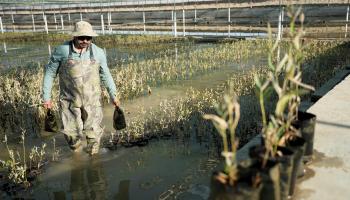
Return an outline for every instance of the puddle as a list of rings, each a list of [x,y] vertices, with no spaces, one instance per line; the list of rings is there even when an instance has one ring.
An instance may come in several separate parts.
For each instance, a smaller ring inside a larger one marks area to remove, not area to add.
[[[294,195],[292,199],[307,199],[311,196],[317,191],[314,190],[305,188],[301,189],[301,183],[308,180],[312,178],[316,175],[315,171],[311,168],[317,167],[334,168],[343,168],[344,165],[343,160],[337,157],[327,157],[324,153],[314,150],[313,156],[313,160],[305,166],[305,175],[302,177],[297,179],[296,187],[295,188]],[[345,169],[342,170],[346,171]]]
[[[324,154],[324,153],[314,150],[313,160],[311,164],[316,167],[336,168],[343,168],[344,164],[343,160],[339,157],[329,157]]]

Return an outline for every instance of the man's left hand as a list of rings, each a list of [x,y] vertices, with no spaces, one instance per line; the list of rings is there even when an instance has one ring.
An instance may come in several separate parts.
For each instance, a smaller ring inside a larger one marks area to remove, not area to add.
[[[115,98],[113,102],[113,104],[115,107],[119,107],[120,105],[120,100],[117,98]]]

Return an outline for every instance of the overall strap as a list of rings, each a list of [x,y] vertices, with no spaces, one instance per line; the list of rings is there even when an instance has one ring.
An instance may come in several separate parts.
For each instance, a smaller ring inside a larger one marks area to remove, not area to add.
[[[91,43],[89,47],[90,51],[90,58],[91,62],[95,62],[94,54],[92,49],[92,45]]]
[[[69,51],[68,60],[74,59],[73,58],[72,54],[73,50],[73,42],[72,39],[69,43]]]

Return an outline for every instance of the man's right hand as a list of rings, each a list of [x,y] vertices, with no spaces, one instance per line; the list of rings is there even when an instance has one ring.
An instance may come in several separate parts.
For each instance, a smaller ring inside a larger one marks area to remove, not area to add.
[[[52,103],[51,100],[47,100],[49,101],[45,101],[43,104],[44,108],[49,109],[53,108],[52,107]]]

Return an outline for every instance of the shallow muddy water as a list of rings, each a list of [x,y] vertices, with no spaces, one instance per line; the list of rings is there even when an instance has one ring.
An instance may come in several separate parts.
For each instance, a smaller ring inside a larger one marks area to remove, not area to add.
[[[119,146],[114,152],[103,147],[97,156],[92,158],[83,152],[77,154],[70,151],[62,135],[42,132],[40,138],[26,138],[26,146],[30,149],[33,145],[40,146],[43,141],[48,144],[46,152],[49,160],[53,151],[52,138],[56,140],[55,148],[61,150],[59,162],[50,162],[27,193],[25,197],[37,199],[166,199],[185,199],[189,200],[200,199],[207,199],[209,192],[209,182],[212,171],[219,164],[217,148],[208,138],[206,143],[199,143],[193,135],[185,140],[172,139],[168,140],[152,140],[147,146],[127,148]],[[121,103],[126,115],[127,120],[143,117],[141,110],[159,109],[160,101],[184,97],[186,90],[193,88],[200,90],[215,88],[226,81],[233,73],[263,64],[265,60],[259,57],[239,61],[241,63],[230,63],[216,71],[196,76],[188,80],[175,81],[162,87],[151,88],[152,93]],[[103,123],[105,135],[108,139],[110,133],[115,131],[112,125],[113,105],[105,105]],[[7,154],[4,145],[0,145],[0,158],[6,158]],[[179,53],[179,46],[172,44],[170,52]],[[202,44],[191,48],[205,48],[216,44]],[[43,46],[42,51],[47,50]],[[3,198],[10,199],[8,196]]]
[[[212,169],[216,166],[217,162],[206,148],[195,143],[187,145],[177,141],[169,140],[153,141],[146,147],[121,148],[115,151],[110,151],[103,149],[97,157],[91,158],[84,153],[71,155],[57,163],[52,163],[39,178],[38,182],[32,190],[32,196],[36,199],[146,199],[157,199],[168,192],[173,197],[175,192],[179,195],[184,192],[196,196],[200,199],[206,199],[208,192],[208,175]],[[193,194],[198,188],[204,190],[205,194],[200,193]]]
[[[204,48],[213,46],[213,44],[206,44],[178,43],[180,44],[172,43],[168,43],[164,44],[156,44],[140,46],[131,46],[133,45],[126,46],[115,44],[110,44],[106,47],[96,44],[104,50],[107,56],[107,61],[110,68],[116,67],[131,62],[140,61],[154,58],[162,55],[173,56],[193,50],[197,48]],[[38,63],[46,64],[51,54],[56,46],[61,44],[56,44],[41,42],[3,42],[0,45],[0,69],[4,69],[19,66],[24,66],[31,63]]]
[[[217,148],[210,142],[201,144],[196,141],[195,136],[181,141],[175,139],[167,140],[152,140],[146,147],[138,147],[126,148],[118,146],[117,150],[113,151],[103,148],[97,157],[91,158],[84,152],[77,154],[70,152],[62,135],[43,132],[41,139],[27,139],[27,146],[40,145],[41,141],[48,144],[47,153],[49,157],[52,153],[52,138],[56,138],[56,148],[61,149],[60,162],[50,162],[29,192],[30,198],[41,199],[166,199],[207,199],[209,192],[209,185],[211,172],[218,164]],[[242,64],[232,64],[219,71],[215,71],[209,74],[198,76],[190,80],[174,82],[170,85],[156,88],[152,88],[152,94],[133,99],[122,103],[128,121],[136,117],[143,117],[140,110],[156,109],[161,101],[167,99],[181,98],[185,95],[185,91],[191,87],[197,89],[214,88],[221,83],[225,82],[230,75],[246,67]],[[105,104],[103,125],[105,129],[105,137],[114,132],[112,124],[113,107]],[[251,60],[247,63],[247,67],[252,65]],[[1,157],[7,157],[6,152]]]

